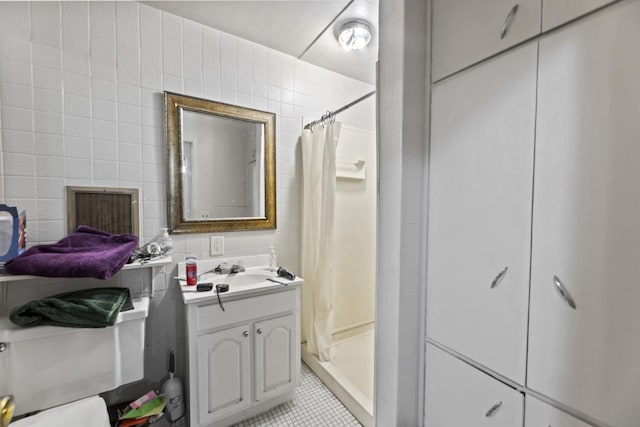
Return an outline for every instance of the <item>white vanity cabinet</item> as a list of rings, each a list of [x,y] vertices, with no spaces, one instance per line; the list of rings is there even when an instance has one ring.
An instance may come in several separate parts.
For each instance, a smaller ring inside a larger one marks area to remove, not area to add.
[[[301,279],[297,279],[286,286],[272,282],[235,288],[231,285],[229,293],[221,294],[224,312],[218,302],[215,291],[197,293],[193,287],[181,286],[186,310],[188,362],[188,402],[190,425],[218,427],[231,425],[293,398],[294,390],[300,380],[300,293]]]
[[[429,239],[427,285],[427,332],[429,337],[522,384],[525,379],[530,252],[530,235],[535,113],[537,43],[532,43],[452,77],[434,86],[432,94],[432,136],[431,141]]]
[[[533,223],[528,387],[578,410],[608,425],[619,427],[637,427],[640,423],[640,339],[637,332],[640,328],[640,166],[640,49],[640,1],[632,0],[613,5],[541,41],[540,48],[535,187]],[[557,290],[564,285],[565,294],[572,298],[575,309]]]
[[[428,343],[426,355],[427,363],[426,380],[426,427],[443,427],[462,426],[485,427],[513,427],[522,425],[523,409],[523,394],[472,367],[460,360]]]
[[[543,0],[542,17],[542,30],[546,31],[577,18],[600,7],[607,5],[616,0]]]
[[[500,0],[480,1],[458,0],[433,0],[432,65],[433,81],[438,80],[534,36],[540,33],[541,11],[541,0]]]

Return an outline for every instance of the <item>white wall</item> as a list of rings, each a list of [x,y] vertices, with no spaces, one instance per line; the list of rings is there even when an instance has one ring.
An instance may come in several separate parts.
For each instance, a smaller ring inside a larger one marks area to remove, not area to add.
[[[226,257],[265,253],[274,244],[280,264],[299,271],[300,201],[301,177],[297,145],[302,115],[318,117],[327,109],[337,108],[374,89],[368,85],[319,68],[267,48],[135,2],[0,2],[0,90],[2,126],[2,202],[27,210],[29,217],[29,245],[57,241],[66,234],[65,185],[133,187],[140,190],[142,240],[154,239],[166,223],[166,163],[162,124],[162,90],[166,90],[276,112],[277,176],[277,230],[225,233]],[[152,300],[147,337],[146,378],[156,381],[167,369],[167,348],[175,348],[179,366],[184,360],[184,315],[178,289],[172,278],[177,272],[175,263],[184,260],[185,252],[208,258],[209,235],[174,236],[175,247],[174,264],[156,275],[156,297]],[[8,286],[9,306],[79,285],[64,281],[34,281]],[[128,286],[138,295],[145,292],[149,277],[140,272],[127,272],[107,283]]]
[[[418,0],[380,0],[380,35],[378,89],[379,107],[379,168],[380,184],[379,207],[379,242],[376,298],[379,302],[376,307],[375,400],[375,417],[377,425],[417,426],[422,424],[421,407],[423,388],[424,327],[424,302],[426,250],[426,204],[428,140],[428,72],[429,50],[428,29],[430,1]]]
[[[376,248],[377,174],[376,141],[375,132],[354,128],[344,125],[341,130],[336,153],[337,162],[348,160],[360,160],[365,161],[366,177],[363,181],[337,178],[336,189],[334,261],[335,295],[333,327],[336,331],[374,321],[375,296]]]

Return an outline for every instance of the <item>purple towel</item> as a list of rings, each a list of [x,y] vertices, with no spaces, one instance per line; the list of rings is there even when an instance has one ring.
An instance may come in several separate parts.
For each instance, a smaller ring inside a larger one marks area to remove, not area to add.
[[[128,234],[113,235],[87,226],[79,226],[76,231],[54,244],[33,246],[17,257],[5,264],[6,271],[12,274],[34,275],[49,277],[68,277],[72,278],[85,277],[91,277],[101,279],[108,279],[122,268],[128,260],[138,244],[138,237]]]

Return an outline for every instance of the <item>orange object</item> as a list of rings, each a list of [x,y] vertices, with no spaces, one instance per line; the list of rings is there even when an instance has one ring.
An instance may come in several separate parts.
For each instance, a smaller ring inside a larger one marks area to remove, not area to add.
[[[129,427],[143,425],[147,423],[149,419],[149,417],[141,417],[143,418],[135,419],[130,419],[120,420],[119,424],[117,425],[120,427]]]

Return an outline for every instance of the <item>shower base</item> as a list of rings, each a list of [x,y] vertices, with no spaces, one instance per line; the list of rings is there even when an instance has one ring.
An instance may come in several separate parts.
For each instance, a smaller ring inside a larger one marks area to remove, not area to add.
[[[374,366],[374,323],[351,329],[334,335],[331,351],[332,362],[320,362],[315,355],[309,354],[306,343],[302,343],[302,359],[358,420],[365,427],[373,427],[373,388]]]

